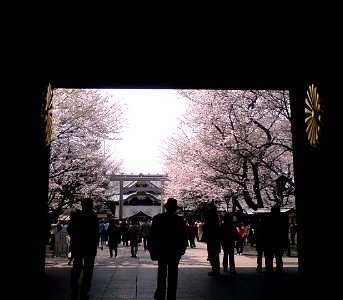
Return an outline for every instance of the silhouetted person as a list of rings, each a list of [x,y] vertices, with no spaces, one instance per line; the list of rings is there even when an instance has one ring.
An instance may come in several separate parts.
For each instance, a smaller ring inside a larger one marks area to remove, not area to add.
[[[106,226],[103,220],[99,220],[99,237],[100,235],[99,243],[100,249],[103,250],[104,245],[106,245],[107,238],[108,236]]]
[[[294,222],[293,220],[289,226],[289,232],[290,236],[291,244],[294,245],[296,244],[295,241],[297,230],[297,226]]]
[[[182,217],[177,215],[176,212],[178,209],[177,200],[173,198],[169,198],[165,205],[166,212],[154,216],[152,220],[150,236],[150,245],[149,249],[152,260],[158,260],[157,288],[154,295],[154,298],[160,300],[165,299],[166,289],[166,281],[168,281],[167,298],[169,300],[175,300],[176,296],[178,277],[178,267],[180,259],[185,252],[188,244],[187,229],[186,223]]]
[[[130,243],[131,253],[131,257],[137,258],[138,248],[140,242],[141,236],[141,229],[137,219],[133,219],[131,224],[129,226],[128,232],[128,236]]]
[[[204,240],[207,244],[208,261],[210,262],[213,271],[208,272],[208,275],[212,275],[216,276],[220,275],[220,260],[219,256],[221,251],[220,234],[220,222],[219,217],[217,213],[217,209],[216,205],[212,202],[209,206],[203,229],[204,231],[203,236]]]
[[[238,234],[235,225],[233,221],[233,216],[229,213],[226,212],[223,217],[220,230],[220,235],[221,245],[223,250],[223,254],[222,263],[224,271],[227,272],[229,265],[230,272],[234,274],[236,273],[235,264],[235,258],[234,260],[235,254],[234,255],[235,248],[235,244],[238,238]]]
[[[274,205],[271,209],[270,214],[264,217],[263,224],[263,247],[265,258],[265,262],[266,272],[270,273],[270,272],[274,271],[273,264],[274,257],[275,257],[276,269],[277,272],[283,272],[283,255],[288,245],[288,218],[280,212],[280,205]]]
[[[262,227],[262,220],[260,219],[255,228],[254,234],[255,246],[257,253],[257,266],[256,271],[260,273],[263,271],[263,257],[264,239]]]
[[[189,245],[191,248],[195,248],[196,246],[195,242],[196,236],[196,226],[193,220],[190,220],[187,225],[188,231],[188,235]]]
[[[69,235],[68,233],[66,237],[66,241],[68,248],[68,255],[67,253],[68,261],[68,265],[71,265],[73,260],[73,258],[71,250],[71,240]]]
[[[238,238],[236,242],[236,246],[237,254],[240,255],[244,252],[243,251],[245,243],[246,234],[245,227],[243,222],[240,222],[236,227],[236,229],[238,233]]]
[[[147,218],[146,217],[141,225],[141,234],[143,242],[144,250],[147,251],[149,247],[150,242],[149,239],[150,239],[151,223],[149,219]]]
[[[115,257],[117,257],[118,247],[119,242],[120,244],[121,238],[121,234],[119,224],[113,219],[109,219],[109,224],[107,229],[108,241],[108,245],[109,249],[110,257],[113,257],[113,253]]]
[[[129,224],[128,224],[126,219],[124,219],[121,224],[121,238],[123,245],[127,247],[129,246],[129,242],[128,233]]]
[[[71,215],[69,225],[67,229],[70,237],[72,255],[74,259],[71,271],[71,293],[72,299],[88,299],[88,293],[91,287],[91,283],[99,238],[99,220],[96,213],[93,210],[93,200],[89,198],[85,198],[81,200],[82,210],[78,210]],[[80,285],[79,284],[81,272],[83,273]]]

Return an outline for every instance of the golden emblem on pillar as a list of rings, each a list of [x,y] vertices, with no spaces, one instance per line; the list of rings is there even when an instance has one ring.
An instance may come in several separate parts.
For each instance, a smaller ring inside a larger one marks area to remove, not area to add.
[[[51,84],[49,83],[43,97],[42,121],[43,133],[44,138],[43,142],[45,147],[49,146],[51,142],[52,130],[52,98],[53,94]]]
[[[308,139],[312,147],[316,147],[319,146],[319,142],[321,131],[322,113],[320,99],[317,89],[312,83],[308,88],[307,93],[305,100],[305,117],[306,131]]]

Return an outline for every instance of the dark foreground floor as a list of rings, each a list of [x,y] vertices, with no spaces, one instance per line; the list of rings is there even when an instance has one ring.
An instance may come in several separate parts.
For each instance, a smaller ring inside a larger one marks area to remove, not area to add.
[[[284,273],[267,277],[265,273],[256,273],[256,255],[251,249],[239,256],[235,256],[237,269],[237,274],[224,273],[222,269],[220,277],[208,276],[209,264],[206,260],[206,244],[197,242],[197,248],[188,249],[180,264],[179,271],[179,282],[177,294],[177,299],[238,299],[279,299],[283,300],[294,299],[306,299],[301,291],[303,286],[301,279],[298,273],[297,257],[285,257],[285,269]],[[156,283],[157,268],[156,263],[150,260],[149,254],[139,247],[138,258],[131,258],[129,247],[119,246],[118,257],[110,259],[107,248],[99,250],[94,271],[93,283],[89,299],[153,299]],[[45,287],[47,300],[70,299],[69,279],[71,266],[67,266],[67,258],[47,258],[46,269],[46,283]]]

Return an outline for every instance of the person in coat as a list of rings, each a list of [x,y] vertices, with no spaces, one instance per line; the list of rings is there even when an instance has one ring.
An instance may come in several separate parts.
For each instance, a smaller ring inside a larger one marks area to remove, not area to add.
[[[209,206],[205,220],[204,227],[204,235],[203,237],[207,245],[208,260],[212,268],[208,275],[215,276],[220,276],[220,255],[221,251],[220,224],[220,220],[217,211],[217,207],[212,201]]]
[[[99,220],[97,215],[93,210],[93,200],[89,198],[85,198],[81,200],[81,205],[82,209],[72,213],[67,230],[70,237],[71,247],[71,254],[73,258],[73,265],[71,271],[71,276],[70,280],[71,288],[71,295],[72,299],[88,299],[88,293],[91,287],[95,258],[96,257],[99,238]],[[84,272],[80,284],[79,284],[81,272]]]
[[[271,209],[271,211],[268,215],[264,217],[262,225],[263,245],[263,249],[265,257],[265,264],[266,272],[270,273],[274,271],[273,262],[275,257],[275,271],[279,272],[283,272],[283,255],[288,246],[289,241],[288,236],[288,227],[289,229],[288,219],[287,215],[283,215],[280,210],[280,205],[276,204]]]
[[[112,219],[109,219],[109,224],[107,230],[108,247],[109,249],[110,257],[113,257],[113,253],[115,258],[116,256],[117,258],[118,250],[118,244],[120,243],[121,239],[121,234],[119,224],[116,220]]]
[[[160,300],[165,299],[166,289],[166,281],[168,281],[167,298],[169,300],[175,300],[178,280],[178,268],[179,262],[187,247],[188,239],[187,225],[184,219],[176,213],[179,208],[177,204],[177,200],[173,198],[169,198],[164,206],[167,211],[153,217],[151,226],[150,237],[150,245],[149,249],[152,260],[157,260],[158,262],[157,287],[154,296],[155,299]]]
[[[236,274],[235,261],[235,244],[238,238],[238,234],[237,232],[235,223],[233,221],[233,217],[231,213],[226,212],[223,217],[220,229],[220,238],[221,244],[223,251],[222,265],[225,272],[227,272],[229,267],[231,273]]]

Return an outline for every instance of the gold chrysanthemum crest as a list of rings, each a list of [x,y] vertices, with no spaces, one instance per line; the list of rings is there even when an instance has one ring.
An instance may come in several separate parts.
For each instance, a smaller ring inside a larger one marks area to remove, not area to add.
[[[322,110],[321,112],[320,98],[316,87],[312,84],[308,87],[307,94],[305,101],[305,119],[306,131],[308,139],[312,147],[319,147],[319,142],[321,130],[321,116]]]
[[[46,147],[50,145],[52,133],[52,99],[53,93],[52,88],[50,83],[49,83],[45,92],[42,112],[43,124],[42,123],[44,134],[44,146]]]

